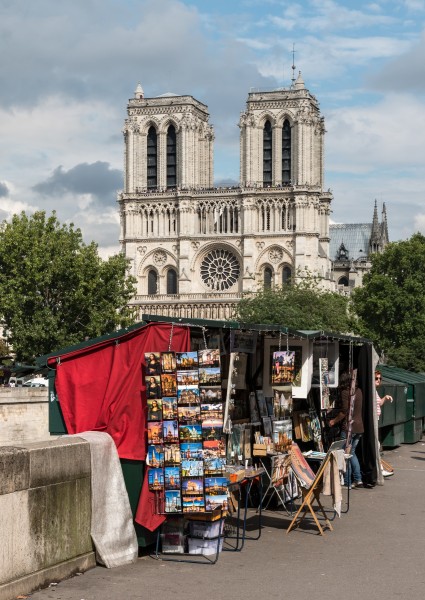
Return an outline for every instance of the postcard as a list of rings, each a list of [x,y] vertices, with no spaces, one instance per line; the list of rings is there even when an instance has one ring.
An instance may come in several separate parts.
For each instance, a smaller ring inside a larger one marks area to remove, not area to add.
[[[220,509],[224,511],[228,511],[228,503],[227,494],[219,495],[211,495],[207,494],[205,498],[205,507],[207,511],[212,511],[216,509]]]
[[[205,493],[211,495],[222,495],[227,494],[228,481],[227,477],[205,477]]]
[[[204,467],[203,460],[187,460],[183,458],[181,467],[182,477],[202,477],[204,473]]]
[[[147,399],[148,413],[148,421],[161,421],[163,417],[162,406],[162,399],[149,398]]]
[[[205,501],[203,496],[183,496],[182,501],[183,499],[183,513],[198,512],[205,512]]]
[[[195,351],[188,352],[176,352],[176,358],[177,370],[184,370],[197,369],[199,365],[198,357],[198,353]]]
[[[177,397],[162,397],[162,410],[164,419],[169,420],[177,419],[178,415],[177,410]]]
[[[198,386],[193,386],[189,387],[183,388],[178,388],[177,393],[177,401],[179,405],[197,405],[200,403],[199,390]]]
[[[223,411],[224,407],[222,401],[217,403],[201,404],[201,419],[207,421],[205,420],[214,419],[223,420]]]
[[[181,464],[181,455],[180,446],[177,444],[164,444],[164,466],[173,466]]]
[[[163,435],[164,443],[170,444],[179,442],[179,438],[178,423],[175,419],[171,421],[163,421]]]
[[[199,363],[199,367],[220,367],[220,353],[219,349],[206,349],[198,351]]]
[[[199,374],[198,370],[177,370],[177,387],[182,388],[192,386],[199,386]]]
[[[221,373],[220,368],[199,368],[199,383],[204,386],[219,386],[221,383]]]
[[[209,421],[204,421],[202,424],[202,431],[203,441],[212,440],[216,440],[221,438],[223,434],[223,421],[219,420],[211,420]]]
[[[213,402],[222,401],[222,389],[218,385],[214,387],[204,387],[200,388],[200,398],[201,402],[209,402],[207,403]]]
[[[161,353],[161,365],[162,373],[174,373],[176,370],[176,357],[174,352],[165,352]]]
[[[162,422],[147,422],[148,440],[148,444],[163,444],[163,431]]]
[[[155,445],[153,444],[148,446],[147,457],[147,464],[152,467],[157,468],[162,468],[164,465],[164,449],[162,445]]]
[[[161,375],[161,358],[159,352],[152,352],[144,354],[145,362],[145,372],[146,376],[155,375]]]
[[[159,399],[163,396],[161,389],[161,381],[160,376],[148,376],[145,381],[146,385],[146,395],[147,399]]]
[[[272,384],[279,384],[292,383],[294,376],[294,370],[295,352],[293,351],[287,350],[285,351],[279,351],[273,352],[272,369]]]
[[[165,512],[167,513],[182,512],[182,508],[181,495],[180,491],[174,490],[165,490]]]
[[[207,450],[216,451],[219,456],[224,456],[226,451],[226,446],[224,437],[217,438],[212,438],[204,439],[203,446],[204,452]]]
[[[176,374],[163,374],[161,376],[162,396],[172,397],[176,395],[177,389]]]
[[[188,477],[182,476],[182,495],[185,496],[191,495],[196,496],[202,495],[204,491],[204,481],[203,477]]]
[[[152,468],[148,470],[148,487],[150,491],[159,491],[164,489],[164,474],[163,469],[157,468]]]
[[[202,441],[202,429],[200,424],[193,425],[179,425],[179,438],[181,442],[197,442]]]
[[[225,467],[226,461],[224,457],[206,456],[204,459],[204,471],[205,475],[222,475],[225,471]],[[214,452],[216,451],[211,451]]]
[[[165,489],[168,490],[180,490],[181,481],[180,472],[180,468],[176,466],[168,466],[170,467],[165,467],[164,471]]]
[[[178,406],[178,419],[180,424],[201,424],[201,418],[200,405],[196,406]]]
[[[202,443],[199,442],[195,443],[181,443],[180,445],[181,455],[183,459],[202,459],[203,453]]]

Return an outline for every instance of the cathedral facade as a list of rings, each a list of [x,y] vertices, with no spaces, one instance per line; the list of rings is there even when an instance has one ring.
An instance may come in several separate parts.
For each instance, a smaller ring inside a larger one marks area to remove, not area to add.
[[[325,288],[334,289],[335,285],[330,257],[329,218],[332,194],[324,189],[324,122],[316,97],[307,90],[300,74],[290,87],[271,91],[249,93],[245,109],[240,116],[240,182],[238,187],[216,188],[213,182],[213,153],[214,133],[209,121],[208,107],[191,96],[166,95],[146,99],[140,84],[128,105],[124,129],[125,149],[125,172],[124,189],[119,196],[121,230],[120,242],[137,282],[137,293],[132,303],[139,308],[139,317],[144,313],[176,317],[230,319],[237,303],[244,293],[257,291],[261,286],[279,285],[308,273],[319,275]]]

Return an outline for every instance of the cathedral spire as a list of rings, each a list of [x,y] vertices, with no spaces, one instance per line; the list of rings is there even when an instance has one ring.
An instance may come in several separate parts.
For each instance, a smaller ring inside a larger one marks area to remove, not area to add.
[[[383,243],[385,246],[388,242],[389,244],[388,225],[386,207],[385,203],[383,203],[382,213],[381,234]]]
[[[134,93],[134,97],[138,99],[143,99],[144,97],[144,91],[142,87],[140,82],[139,82]]]
[[[377,201],[375,198],[374,212],[373,215],[372,227],[369,245],[370,245],[370,250],[372,253],[381,251],[382,247],[381,240],[381,231],[378,218]]]

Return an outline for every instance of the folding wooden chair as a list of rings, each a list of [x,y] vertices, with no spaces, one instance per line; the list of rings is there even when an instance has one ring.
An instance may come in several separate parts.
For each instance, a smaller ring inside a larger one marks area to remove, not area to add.
[[[320,523],[313,505],[314,500],[317,503],[318,509],[323,516],[326,525],[332,532],[333,528],[320,501],[320,496],[323,476],[326,468],[330,460],[332,450],[337,449],[336,444],[339,446],[342,442],[335,442],[329,449],[325,457],[321,463],[316,474],[311,469],[297,444],[293,443],[290,451],[291,461],[291,467],[300,487],[302,494],[302,502],[287,530],[286,534],[292,529],[299,526],[309,511],[321,535],[325,535],[323,529]]]

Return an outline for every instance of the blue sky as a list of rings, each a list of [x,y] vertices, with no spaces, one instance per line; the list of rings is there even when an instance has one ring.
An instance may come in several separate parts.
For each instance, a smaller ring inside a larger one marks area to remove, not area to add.
[[[140,80],[148,97],[165,93],[190,94],[209,106],[210,120],[215,129],[215,180],[237,182],[239,175],[239,114],[243,110],[250,88],[269,89],[291,83],[292,50],[294,44],[296,75],[300,69],[307,88],[318,97],[326,126],[325,183],[334,193],[333,222],[370,222],[375,201],[386,202],[391,240],[406,239],[416,231],[425,231],[425,0],[381,0],[376,2],[321,0],[306,0],[291,3],[277,0],[39,0],[0,0],[0,163],[0,220],[20,211],[56,210],[61,222],[73,222],[82,229],[86,241],[96,240],[104,256],[118,250],[119,222],[115,194],[122,186],[123,150],[122,130],[128,101]]]

